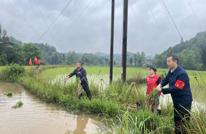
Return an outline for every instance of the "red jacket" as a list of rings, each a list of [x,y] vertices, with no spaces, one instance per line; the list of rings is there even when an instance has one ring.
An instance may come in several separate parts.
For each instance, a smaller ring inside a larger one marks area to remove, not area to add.
[[[40,61],[35,55],[34,62],[35,65],[40,65]]]
[[[147,93],[146,91],[147,95],[150,95],[153,89],[155,89],[161,81],[161,80],[160,76],[155,74],[156,75],[152,76],[148,75],[146,78],[147,84]],[[160,92],[159,96],[161,94]]]

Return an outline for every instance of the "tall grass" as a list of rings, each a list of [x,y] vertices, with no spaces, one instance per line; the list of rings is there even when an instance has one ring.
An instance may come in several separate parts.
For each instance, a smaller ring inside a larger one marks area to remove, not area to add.
[[[0,78],[1,80],[14,82],[19,80],[19,78],[23,76],[25,73],[25,68],[22,66],[15,64],[12,65],[7,67],[3,69],[2,70]]]
[[[145,98],[145,89],[143,85],[134,81],[127,83],[123,83],[120,81],[116,81],[112,84],[105,87],[100,82],[90,81],[90,87],[93,94],[93,98],[91,101],[86,98],[80,99],[79,100],[76,91],[80,86],[74,81],[72,81],[67,84],[61,83],[63,75],[64,77],[68,69],[62,66],[59,70],[54,68],[45,69],[45,70],[38,74],[30,74],[25,76],[21,79],[21,83],[29,90],[34,94],[40,98],[50,103],[54,103],[60,105],[66,109],[70,111],[82,112],[87,113],[98,115],[105,117],[111,117],[113,123],[112,126],[112,131],[108,133],[119,133],[124,134],[133,133],[137,134],[156,133],[166,133],[170,134],[174,133],[173,123],[172,119],[173,115],[173,109],[171,103],[168,103],[162,110],[162,114],[163,115],[159,116],[151,112],[144,106]],[[188,133],[193,133],[204,134],[206,130],[205,114],[200,112],[198,113],[192,113],[191,123],[190,121],[186,126]],[[195,93],[195,88],[203,93],[204,93],[204,90],[199,90],[197,85],[193,84],[193,90],[192,90],[196,97],[199,95]],[[97,70],[102,68],[101,67],[97,67],[95,72],[105,75],[106,69],[100,72]],[[205,82],[199,82],[199,87],[204,89]],[[61,78],[51,83],[55,78],[58,74]],[[135,104],[137,101],[140,106],[137,110]],[[95,70],[95,67],[91,67],[88,71]],[[140,79],[144,77],[143,72]],[[194,79],[191,79],[192,83],[194,82]],[[136,69],[132,69],[131,73]],[[190,73],[189,73],[191,78],[191,71]],[[101,79],[99,76],[97,79]],[[136,74],[132,76],[137,76]]]
[[[194,73],[190,73],[191,82],[191,86],[194,99],[199,102],[203,102],[205,105],[206,107],[206,96],[205,98],[206,94],[206,73],[204,72],[192,72]]]
[[[121,108],[118,102],[113,102],[109,100],[105,100],[102,98],[95,97],[90,101],[85,98],[83,99],[79,99],[76,95],[75,90],[77,86],[76,84],[72,84],[67,86],[51,85],[45,82],[34,77],[25,76],[25,77],[21,79],[21,83],[30,91],[37,96],[42,99],[49,103],[54,103],[62,106],[69,110],[74,110],[89,113],[101,115],[110,116],[112,117],[118,115],[121,109]]]
[[[198,113],[193,113],[189,122],[185,124],[185,128],[187,133],[190,134],[205,134],[206,132],[206,114]]]
[[[146,109],[144,109],[137,112],[132,112],[126,111],[122,116],[118,118],[118,125],[114,125],[117,123],[115,121],[112,128],[114,133],[129,134],[139,134],[158,133],[166,133],[168,134],[173,133],[173,125],[170,118],[168,117],[164,117],[158,116],[155,114]]]

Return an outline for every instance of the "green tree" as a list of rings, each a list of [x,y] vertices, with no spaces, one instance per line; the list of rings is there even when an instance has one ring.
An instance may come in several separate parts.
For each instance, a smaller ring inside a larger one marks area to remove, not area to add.
[[[135,61],[135,66],[139,66],[140,67],[144,66],[144,65],[146,62],[146,56],[144,52],[137,52],[134,56],[134,61],[135,59],[134,63]]]
[[[31,43],[27,43],[25,44],[24,44],[22,49],[23,53],[23,58],[24,56],[23,60],[24,64],[28,64],[28,62],[30,58],[34,59],[35,56],[39,57],[41,60],[41,53],[39,48],[33,44]]]

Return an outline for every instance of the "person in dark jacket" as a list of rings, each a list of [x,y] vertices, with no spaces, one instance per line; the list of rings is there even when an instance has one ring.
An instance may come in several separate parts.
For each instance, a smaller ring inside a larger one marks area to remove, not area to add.
[[[157,90],[161,91],[164,94],[171,94],[172,100],[173,100],[174,112],[175,134],[180,134],[185,133],[185,130],[183,128],[185,121],[189,121],[190,117],[190,113],[193,99],[192,100],[192,95],[190,87],[190,83],[188,75],[186,71],[179,65],[178,64],[178,59],[176,56],[172,55],[167,57],[167,65],[169,69],[169,71],[166,77],[162,80],[161,84],[157,87]],[[165,88],[165,87],[168,83],[169,85],[170,86]]]
[[[85,69],[83,68],[81,63],[79,62],[77,62],[76,65],[76,69],[66,77],[70,78],[74,76],[74,75],[78,78],[79,78],[81,83],[80,83],[83,89],[86,93],[88,98],[91,100],[92,96],[91,92],[89,88],[87,77],[87,73]],[[79,97],[83,96],[82,95],[81,93]]]

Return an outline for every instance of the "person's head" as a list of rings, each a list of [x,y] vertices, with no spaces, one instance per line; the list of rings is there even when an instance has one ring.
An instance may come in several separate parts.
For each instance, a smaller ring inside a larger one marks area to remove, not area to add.
[[[154,66],[148,66],[148,69],[149,75],[153,75],[156,74],[157,70]]]
[[[179,60],[177,56],[173,55],[169,55],[168,57],[167,55],[167,65],[169,69],[173,69],[177,67],[179,62]]]
[[[79,68],[83,67],[82,66],[82,63],[79,61],[76,62],[76,67]]]

